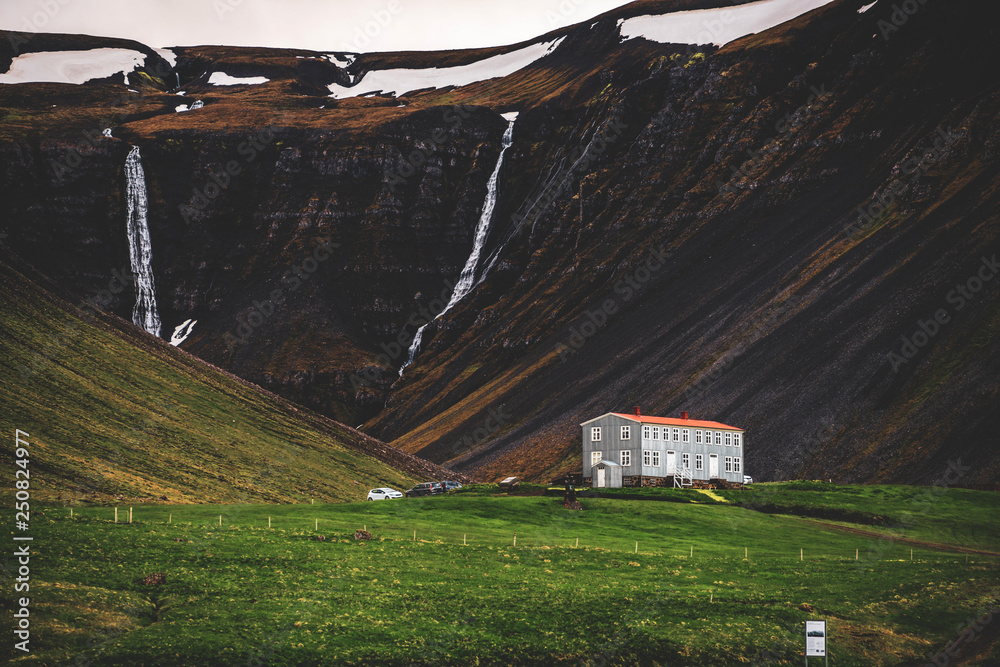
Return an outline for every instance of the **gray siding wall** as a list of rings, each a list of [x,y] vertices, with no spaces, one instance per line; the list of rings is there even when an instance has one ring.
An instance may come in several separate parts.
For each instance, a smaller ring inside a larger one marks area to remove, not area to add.
[[[637,475],[663,477],[668,475],[667,451],[675,451],[675,466],[678,471],[682,466],[684,453],[690,454],[690,469],[693,479],[708,480],[710,468],[709,456],[713,454],[718,456],[718,477],[733,482],[741,482],[746,468],[744,433],[741,432],[741,443],[739,447],[725,445],[724,434],[720,445],[714,444],[714,430],[711,443],[706,443],[703,430],[703,443],[695,443],[695,429],[691,427],[666,427],[671,429],[678,428],[683,440],[683,429],[688,429],[688,443],[672,441],[672,430],[668,440],[664,439],[664,426],[659,426],[659,439],[643,439],[643,424],[611,415],[606,415],[582,426],[583,455],[582,470],[584,477],[591,477],[591,454],[599,450],[602,454],[602,459],[620,463],[620,450],[630,450],[630,465],[621,467],[622,476],[633,476]],[[643,450],[659,451],[660,466],[643,466]],[[726,472],[725,457],[741,458],[741,470]],[[623,424],[631,426],[630,439],[623,441],[620,437],[620,428]],[[593,443],[591,436],[591,427],[601,427],[601,440]],[[696,470],[696,455],[703,456],[703,470]]]

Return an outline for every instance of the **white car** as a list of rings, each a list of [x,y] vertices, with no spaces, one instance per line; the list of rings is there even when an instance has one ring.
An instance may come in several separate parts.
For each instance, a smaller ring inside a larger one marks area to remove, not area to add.
[[[400,492],[391,488],[385,487],[372,489],[368,492],[367,501],[403,498],[403,494]]]
[[[753,483],[753,479],[752,477],[748,475],[744,475],[743,478],[743,484],[751,484]]]

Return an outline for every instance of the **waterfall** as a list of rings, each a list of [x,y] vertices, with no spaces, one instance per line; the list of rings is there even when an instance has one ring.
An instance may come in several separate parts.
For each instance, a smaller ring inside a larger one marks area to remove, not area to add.
[[[475,277],[481,254],[487,238],[497,199],[497,184],[505,153],[512,144],[514,126],[517,112],[502,115],[508,120],[508,126],[502,138],[501,150],[496,164],[487,184],[487,192],[481,215],[476,227],[472,250],[467,260],[446,306],[432,321],[439,319],[472,290],[486,276],[484,271],[477,283]],[[406,368],[413,363],[420,348],[424,329],[432,322],[428,322],[419,328],[408,351],[408,358],[399,371],[400,378]]]
[[[125,167],[127,206],[127,230],[132,273],[134,277],[136,289],[136,301],[133,311],[133,323],[152,334],[159,337],[161,325],[157,311],[152,266],[152,256],[149,230],[147,219],[147,194],[143,168],[138,146],[133,146],[126,160]]]

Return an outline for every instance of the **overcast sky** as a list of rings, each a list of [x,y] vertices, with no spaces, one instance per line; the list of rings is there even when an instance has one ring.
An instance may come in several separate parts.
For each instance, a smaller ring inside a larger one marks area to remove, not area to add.
[[[129,38],[154,47],[214,44],[303,48],[320,51],[348,50],[353,51],[428,50],[511,44],[543,34],[555,28],[580,22],[628,2],[621,0],[0,0],[0,28],[36,32],[78,33]]]

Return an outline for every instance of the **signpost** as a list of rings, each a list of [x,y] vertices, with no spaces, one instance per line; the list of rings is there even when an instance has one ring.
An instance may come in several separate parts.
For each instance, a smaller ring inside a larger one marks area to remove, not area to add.
[[[808,657],[824,657],[824,666],[828,665],[828,660],[826,646],[826,621],[805,621],[805,662],[808,666]]]

